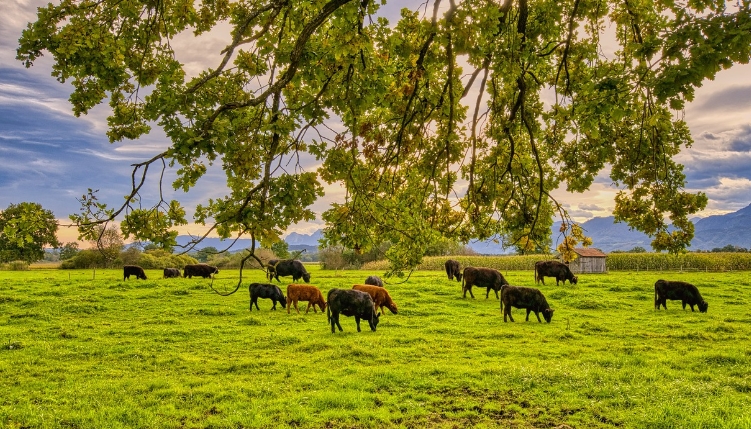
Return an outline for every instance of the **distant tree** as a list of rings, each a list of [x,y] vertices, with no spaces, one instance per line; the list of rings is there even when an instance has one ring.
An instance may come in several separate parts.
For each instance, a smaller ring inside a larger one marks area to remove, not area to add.
[[[21,260],[29,263],[44,259],[44,246],[50,246],[56,248],[60,246],[56,236],[58,225],[52,211],[44,209],[39,203],[23,202],[18,204],[10,204],[4,211],[0,212],[0,262],[7,262],[15,260]]]
[[[73,258],[79,251],[79,244],[76,242],[69,242],[62,245],[59,250],[60,254],[60,260],[67,260]]]
[[[196,258],[200,262],[205,263],[211,258],[216,256],[220,252],[216,248],[212,246],[208,246],[198,250],[192,253],[192,256]]]
[[[113,225],[106,227],[103,225],[96,226],[97,233],[90,242],[103,256],[108,266],[114,263],[119,257],[124,245],[124,240],[118,229]]]
[[[637,246],[627,251],[629,253],[646,253],[647,251],[646,249],[640,246]]]
[[[275,242],[271,245],[271,249],[276,256],[280,259],[288,259],[290,256],[289,247],[287,242],[283,240],[280,240]]]

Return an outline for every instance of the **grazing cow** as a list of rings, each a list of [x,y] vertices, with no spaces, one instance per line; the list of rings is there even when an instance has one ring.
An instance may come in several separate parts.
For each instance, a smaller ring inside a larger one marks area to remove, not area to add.
[[[449,259],[445,263],[445,268],[449,281],[455,278],[458,282],[462,280],[462,274],[460,268],[460,264],[458,261]]]
[[[501,273],[495,269],[475,267],[466,267],[463,274],[462,285],[463,297],[466,298],[467,291],[469,291],[472,298],[475,298],[471,290],[472,286],[487,287],[486,300],[489,296],[489,292],[492,288],[494,290],[497,298],[498,298],[498,293],[503,285],[508,283]]]
[[[687,304],[691,307],[691,311],[694,312],[694,305],[698,306],[699,311],[703,313],[707,312],[708,307],[708,303],[703,299],[696,286],[687,282],[659,280],[655,283],[655,309],[659,311],[661,304],[666,309],[666,300],[681,300],[684,311]]]
[[[124,280],[129,279],[131,275],[135,275],[137,279],[141,279],[146,280],[147,278],[144,271],[142,267],[134,265],[123,265],[124,276]]]
[[[307,314],[312,305],[315,313],[317,304],[323,313],[326,307],[325,300],[320,290],[316,286],[301,284],[289,284],[287,288],[287,302],[288,300],[287,310],[289,315],[292,305],[296,309],[298,314],[300,313],[298,306],[298,301],[307,301],[308,303],[305,313]]]
[[[339,322],[339,315],[354,316],[357,324],[357,331],[360,332],[360,319],[367,320],[372,331],[376,331],[376,328],[379,322],[380,313],[376,313],[375,307],[371,296],[367,293],[351,289],[350,290],[333,288],[329,292],[327,298],[327,316],[331,326],[332,333],[335,333],[335,326],[341,332],[342,328]]]
[[[194,276],[200,276],[203,278],[207,278],[212,277],[213,274],[218,274],[219,272],[217,267],[204,264],[189,264],[184,267],[183,277],[187,278],[191,278]]]
[[[298,260],[271,260],[267,265],[269,280],[275,279],[280,283],[279,276],[292,276],[295,282],[302,278],[306,283],[310,283],[310,275],[306,270],[303,264]]]
[[[555,277],[557,286],[559,285],[559,281],[563,281],[564,285],[567,279],[573,285],[577,284],[578,279],[571,271],[568,265],[557,261],[549,260],[545,261],[537,261],[535,264],[535,281],[537,285],[540,281],[545,286],[544,277]]]
[[[514,322],[511,312],[511,307],[526,309],[526,321],[529,321],[529,316],[530,312],[534,312],[539,322],[541,323],[539,312],[543,312],[543,316],[547,323],[551,322],[554,310],[550,308],[544,296],[538,289],[523,287],[518,287],[507,285],[503,285],[501,293],[501,310],[504,316],[504,322],[507,322],[507,317]]]
[[[394,314],[398,313],[396,305],[385,288],[371,285],[353,285],[353,289],[368,293],[373,300],[376,309],[380,309],[382,314],[386,314],[383,309],[384,306],[390,310]]]
[[[252,283],[249,285],[250,303],[250,312],[255,304],[257,310],[260,310],[257,303],[258,298],[264,298],[271,299],[273,303],[272,310],[276,310],[276,305],[278,301],[281,304],[283,308],[286,307],[286,300],[281,290],[278,286],[272,284]]]
[[[176,268],[164,268],[164,271],[163,278],[177,278],[181,277],[180,270]]]
[[[382,280],[380,277],[371,275],[371,276],[367,277],[367,278],[364,283],[366,285],[371,285],[381,287],[385,286],[384,285]]]

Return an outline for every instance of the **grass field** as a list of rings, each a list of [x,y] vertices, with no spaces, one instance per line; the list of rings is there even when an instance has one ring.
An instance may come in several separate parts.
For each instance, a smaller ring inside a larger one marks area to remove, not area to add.
[[[261,311],[248,312],[247,282],[264,280],[260,271],[251,272],[244,288],[226,298],[213,293],[205,279],[161,279],[161,272],[147,269],[149,280],[123,281],[120,270],[76,271],[36,270],[24,272],[0,272],[0,426],[10,428],[386,428],[543,427],[554,428],[751,428],[751,272],[712,273],[646,273],[620,272],[581,276],[579,284],[556,287],[551,278],[540,288],[556,311],[551,324],[524,321],[524,310],[513,310],[517,323],[503,323],[497,299],[484,299],[484,290],[475,290],[476,300],[461,298],[461,286],[438,271],[417,271],[407,283],[387,285],[400,313],[383,315],[377,331],[356,332],[354,318],[342,317],[343,333],[331,334],[325,315],[270,311],[271,301],[259,300]],[[694,282],[710,305],[707,314],[681,310],[680,302],[668,301],[668,311],[653,311],[653,284],[659,278]],[[334,287],[348,288],[375,273],[322,271],[312,268],[312,282],[325,292]],[[532,270],[503,273],[513,285],[534,286]],[[224,290],[234,288],[238,272],[221,271],[214,285]]]

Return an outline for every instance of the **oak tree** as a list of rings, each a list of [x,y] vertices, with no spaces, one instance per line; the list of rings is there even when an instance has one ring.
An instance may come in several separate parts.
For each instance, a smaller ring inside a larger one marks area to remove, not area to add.
[[[18,204],[11,204],[4,210],[0,212],[0,262],[19,260],[31,263],[43,259],[45,246],[56,248],[60,246],[56,236],[58,225],[52,211],[44,209],[39,203],[22,202]]]
[[[347,196],[325,212],[325,245],[342,245],[361,253],[385,241],[393,243],[386,254],[396,272],[416,266],[427,248],[445,238],[462,241],[495,237],[516,248],[549,248],[552,219],[555,214],[573,226],[562,204],[551,196],[551,190],[585,191],[604,170],[618,189],[614,217],[653,237],[654,250],[680,251],[690,243],[694,228],[688,217],[706,206],[705,194],[685,192],[685,175],[674,157],[693,142],[680,112],[702,82],[734,64],[748,62],[751,39],[750,0],[651,0],[416,0],[392,23],[377,14],[386,0],[63,0],[40,9],[21,37],[16,57],[29,67],[45,52],[54,57],[53,76],[74,86],[70,101],[77,116],[106,101],[111,109],[108,135],[111,141],[139,138],[158,125],[170,139],[169,149],[133,166],[132,191],[122,206],[109,207],[90,192],[82,198],[82,212],[73,216],[85,237],[96,233],[92,225],[123,216],[123,233],[137,239],[175,244],[169,229],[186,221],[184,208],[176,201],[141,202],[140,197],[148,168],[176,168],[175,189],[189,190],[211,169],[224,169],[228,193],[198,205],[193,221],[212,225],[210,232],[225,237],[247,234],[267,247],[292,223],[315,218],[309,206],[323,194],[323,182],[345,187]],[[177,59],[172,40],[210,32],[227,34],[220,60],[193,77]]]

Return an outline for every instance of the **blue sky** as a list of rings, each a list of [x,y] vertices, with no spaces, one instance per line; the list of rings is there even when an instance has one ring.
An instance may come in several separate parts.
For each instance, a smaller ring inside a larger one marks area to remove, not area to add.
[[[105,136],[107,107],[101,105],[79,119],[73,116],[68,100],[70,85],[58,83],[50,74],[51,60],[45,56],[27,70],[15,58],[16,43],[26,23],[35,19],[36,7],[46,4],[48,0],[4,0],[0,18],[0,210],[15,202],[32,201],[42,204],[65,223],[69,214],[78,212],[78,200],[88,188],[99,189],[99,198],[111,205],[119,204],[130,188],[131,164],[140,162],[163,150],[169,143],[157,129],[140,141],[110,144]],[[695,141],[694,146],[679,155],[678,160],[685,165],[689,191],[704,191],[709,197],[709,205],[701,216],[735,211],[751,204],[751,65],[741,65],[720,73],[714,81],[708,81],[696,92],[696,99],[683,113]],[[576,220],[583,221],[595,216],[609,216],[614,204],[613,199],[616,192],[606,174],[601,174],[588,193],[571,195],[559,190],[554,194],[562,201],[568,201],[567,207]],[[198,43],[193,40],[174,41],[173,45],[189,73],[219,62],[217,54],[226,44],[221,34],[208,34]],[[167,197],[178,199],[189,208],[210,195],[223,196],[224,172],[219,171],[208,174],[197,188],[187,195],[177,191]],[[312,208],[320,214],[330,202],[340,200],[344,192],[338,187],[330,187],[325,198]],[[310,233],[322,226],[321,220],[296,226],[297,232]],[[391,1],[386,14],[394,17],[403,3]],[[75,240],[75,231],[61,229],[62,241]],[[201,233],[201,227],[191,226],[181,232]]]

